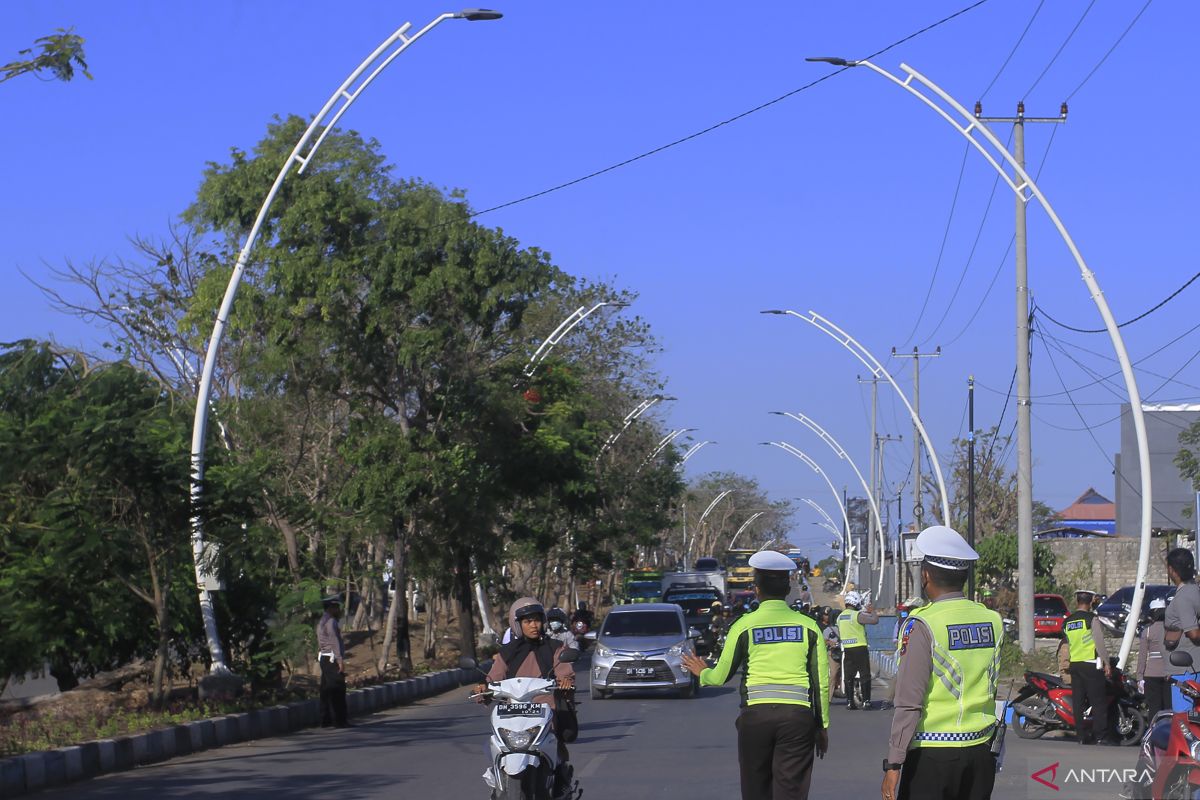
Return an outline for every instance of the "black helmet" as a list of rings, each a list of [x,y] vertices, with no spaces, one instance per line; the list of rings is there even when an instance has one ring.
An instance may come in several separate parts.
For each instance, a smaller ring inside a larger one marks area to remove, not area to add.
[[[544,607],[539,603],[533,602],[524,605],[514,610],[513,615],[518,622],[523,619],[533,617],[541,618],[544,622],[546,619],[546,613]]]
[[[564,610],[558,607],[554,607],[547,614],[547,621],[559,621],[565,623],[568,621],[568,616]]]
[[[587,611],[588,609],[586,601],[579,601],[577,608],[578,611]]]

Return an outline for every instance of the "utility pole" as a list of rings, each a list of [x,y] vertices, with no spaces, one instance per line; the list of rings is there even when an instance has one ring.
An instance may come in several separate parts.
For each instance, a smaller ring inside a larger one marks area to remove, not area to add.
[[[1018,538],[1018,626],[1020,647],[1024,653],[1032,652],[1035,645],[1033,625],[1034,563],[1033,554],[1030,345],[1030,325],[1027,246],[1026,193],[1021,190],[1015,199],[1016,334],[1017,448]],[[1062,103],[1059,117],[1034,118],[1026,117],[1024,103],[1019,101],[1016,117],[983,117],[981,102],[976,102],[975,115],[980,122],[1013,124],[1014,138],[1013,156],[1023,171],[1025,167],[1025,122],[1062,124],[1067,120],[1067,103]]]
[[[912,468],[913,494],[913,530],[918,532],[922,528],[924,511],[922,499],[921,434],[916,422],[920,417],[920,358],[932,358],[941,356],[940,346],[930,353],[921,353],[915,345],[911,354],[900,354],[892,347],[892,356],[913,358],[913,373],[914,387],[913,394],[914,426],[913,439],[914,451]],[[904,571],[906,574],[912,572],[906,563]],[[912,575],[908,574],[910,581]]]
[[[973,549],[975,544],[975,440],[974,417],[974,377],[969,375],[968,382],[968,488],[967,509],[967,537],[968,543]],[[974,567],[969,572],[968,592],[967,596],[969,600],[975,601],[976,576]]]
[[[921,479],[921,435],[914,419],[913,491],[914,497],[913,515],[914,523],[914,529],[919,529],[922,523],[923,510]],[[892,357],[907,358],[912,358],[914,367],[913,374],[914,383],[913,398],[913,407],[916,418],[920,417],[920,358],[927,358],[940,357],[941,351],[940,345],[934,352],[926,353],[920,353],[916,346],[910,354],[902,354],[897,352],[896,348],[892,348]]]
[[[878,466],[875,477],[875,482],[872,486],[872,490],[875,496],[877,508],[890,508],[890,504],[884,504],[882,499],[883,467],[883,461],[884,445],[890,442],[902,441],[903,436],[875,435],[875,448]],[[901,590],[897,579],[899,575],[898,569],[893,569],[894,574],[892,588],[895,601],[899,603]],[[897,537],[896,544],[893,548],[893,562],[895,568],[899,563],[899,537]],[[885,558],[885,553],[880,553],[880,567],[882,571]],[[890,523],[887,528],[888,532],[888,540],[890,543]]]
[[[870,485],[876,507],[879,507],[879,495],[877,489],[877,453],[878,449],[877,424],[878,394],[878,384],[881,378],[875,377],[866,380],[856,375],[859,384],[871,383],[871,442]],[[877,554],[881,571],[883,568],[883,553],[873,553],[879,545],[868,537],[868,560],[873,563]]]

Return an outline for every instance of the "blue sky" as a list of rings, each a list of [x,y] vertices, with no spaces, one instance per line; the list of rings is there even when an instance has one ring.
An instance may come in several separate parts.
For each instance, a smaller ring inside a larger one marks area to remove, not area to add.
[[[1002,184],[982,225],[995,173],[959,136],[908,94],[862,69],[847,72],[716,131],[574,187],[481,217],[527,243],[547,249],[568,272],[617,282],[641,294],[634,311],[651,322],[664,347],[659,364],[678,400],[665,409],[665,421],[719,442],[689,462],[689,471],[734,470],[756,477],[775,497],[814,496],[836,515],[823,484],[798,461],[756,442],[786,438],[818,459],[841,485],[855,479],[810,433],[767,410],[803,411],[839,438],[866,471],[869,455],[868,392],[854,381],[863,370],[841,347],[798,320],[759,316],[761,308],[814,309],[843,327],[877,354],[943,345],[943,356],[922,368],[922,412],[944,460],[963,423],[967,375],[977,376],[977,426],[998,421],[1014,363],[1013,257],[1003,258],[1013,227],[1013,197]],[[51,336],[67,343],[94,341],[94,332],[53,312],[18,271],[44,277],[48,265],[131,255],[127,235],[160,233],[193,196],[205,163],[255,143],[273,114],[313,114],[352,67],[404,20],[419,26],[448,7],[427,3],[206,2],[186,3],[14,0],[0,10],[0,59],[61,25],[84,35],[95,81],[41,82],[29,76],[0,85],[1,271],[0,340]],[[474,207],[487,208],[574,178],[679,138],[791,91],[830,70],[804,61],[805,55],[865,56],[963,7],[967,2],[592,4],[508,0],[501,22],[447,22],[404,54],[349,112],[343,124],[376,138],[399,172],[465,190]],[[1099,70],[1072,96],[1069,121],[1057,129],[1039,181],[1097,275],[1119,321],[1151,307],[1194,274],[1200,167],[1192,142],[1198,112],[1189,66],[1200,6],[1181,0],[1157,0]],[[1010,115],[1023,97],[1029,116],[1053,116],[1143,6],[1141,2],[1057,0],[1043,4],[1011,61],[983,97],[985,114]],[[987,88],[1038,6],[1037,0],[992,0],[876,59],[887,69],[908,61],[970,107]],[[1115,422],[1083,432],[1075,412],[1062,391],[1040,339],[1033,344],[1035,496],[1061,509],[1089,486],[1114,494],[1108,456],[1118,446]],[[1040,208],[1030,205],[1030,278],[1036,302],[1057,320],[1098,328],[1099,318],[1069,254]],[[1200,333],[1192,333],[1141,364],[1142,391],[1154,400],[1198,400]],[[1125,333],[1132,358],[1141,359],[1194,325],[1200,283]],[[910,467],[911,429],[889,391],[881,391],[881,431],[906,437],[887,451],[885,478],[897,487]],[[1082,365],[1106,374],[1115,370],[1107,337],[1067,332],[1044,325]],[[1085,387],[1071,395],[1092,425],[1116,416],[1123,388]],[[1027,126],[1029,165],[1042,163],[1053,126]],[[1072,389],[1094,379],[1057,351],[1053,360]],[[911,386],[910,361],[888,361],[907,392]],[[1150,394],[1179,369],[1178,381]]]

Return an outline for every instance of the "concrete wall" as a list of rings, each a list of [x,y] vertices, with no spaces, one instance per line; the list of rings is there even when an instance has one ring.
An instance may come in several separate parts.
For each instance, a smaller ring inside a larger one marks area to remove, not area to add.
[[[1195,530],[1195,520],[1184,516],[1184,509],[1190,509],[1194,503],[1194,495],[1191,488],[1180,475],[1173,460],[1181,448],[1178,436],[1200,418],[1200,406],[1159,406],[1143,404],[1150,450],[1153,499],[1152,529],[1189,532]],[[1137,536],[1140,532],[1141,511],[1140,472],[1136,443],[1129,404],[1123,404],[1121,417],[1120,452],[1114,463],[1115,494],[1117,533],[1122,536]]]
[[[1110,539],[1061,539],[1045,542],[1056,555],[1055,575],[1060,581],[1071,578],[1080,585],[1074,588],[1089,588],[1107,595],[1135,582],[1140,540],[1125,538]],[[1147,580],[1148,584],[1167,584],[1164,560],[1170,545],[1169,540],[1156,538],[1152,542]]]

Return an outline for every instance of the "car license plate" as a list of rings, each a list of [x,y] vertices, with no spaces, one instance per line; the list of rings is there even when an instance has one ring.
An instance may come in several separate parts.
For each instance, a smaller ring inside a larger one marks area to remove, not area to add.
[[[648,677],[653,676],[655,670],[651,667],[630,667],[626,669],[628,675],[636,677]]]
[[[497,705],[497,714],[502,717],[541,717],[543,714],[543,704],[533,703],[503,703]]]

